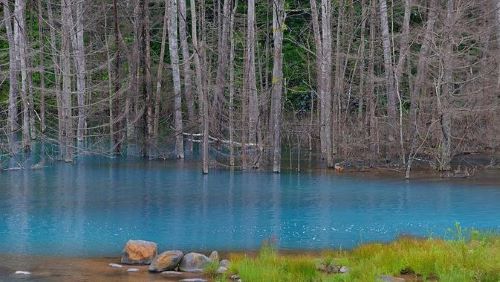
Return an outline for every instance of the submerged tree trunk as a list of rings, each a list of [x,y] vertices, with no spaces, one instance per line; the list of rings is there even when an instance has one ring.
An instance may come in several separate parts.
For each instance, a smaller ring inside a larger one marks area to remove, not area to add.
[[[282,53],[283,35],[283,31],[285,24],[285,16],[283,0],[273,0],[272,9],[273,7],[273,36],[274,46],[273,65],[272,88],[271,111],[271,122],[273,130],[272,134],[273,142],[273,172],[280,172],[281,156],[281,121],[282,117],[281,110],[282,106],[281,103],[283,88],[283,72],[282,68],[283,60]]]
[[[181,85],[180,78],[178,38],[178,20],[177,13],[178,9],[177,0],[170,0],[170,18],[169,16],[170,23],[168,26],[169,47],[172,70],[172,75],[174,90],[174,111],[175,133],[175,150],[176,158],[183,159],[184,157],[183,135],[182,112],[182,106]]]

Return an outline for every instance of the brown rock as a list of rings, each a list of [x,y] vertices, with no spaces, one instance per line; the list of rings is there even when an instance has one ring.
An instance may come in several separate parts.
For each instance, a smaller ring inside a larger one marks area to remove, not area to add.
[[[180,262],[183,256],[184,255],[182,251],[174,250],[172,251],[167,251],[160,254],[156,256],[152,262],[149,267],[149,271],[152,272],[160,272],[164,271],[175,270]]]
[[[121,263],[126,264],[138,264],[142,265],[146,264],[150,264],[156,255],[157,253],[157,244],[153,242],[146,241],[140,240],[129,240],[126,244],[123,250],[121,259]]]

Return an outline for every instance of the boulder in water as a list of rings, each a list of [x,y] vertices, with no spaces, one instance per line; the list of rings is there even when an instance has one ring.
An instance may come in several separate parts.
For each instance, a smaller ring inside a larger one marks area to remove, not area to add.
[[[126,244],[123,250],[121,258],[121,263],[126,264],[131,264],[146,265],[151,263],[157,253],[157,244],[153,242],[146,241],[140,240],[129,240]]]
[[[158,272],[174,270],[176,269],[178,265],[181,261],[184,255],[182,251],[177,250],[173,250],[171,251],[166,251],[156,256],[151,263],[149,267],[149,271],[152,272]]]
[[[211,261],[208,257],[202,254],[196,253],[187,253],[182,259],[179,266],[179,269],[184,272],[202,272],[203,270]]]

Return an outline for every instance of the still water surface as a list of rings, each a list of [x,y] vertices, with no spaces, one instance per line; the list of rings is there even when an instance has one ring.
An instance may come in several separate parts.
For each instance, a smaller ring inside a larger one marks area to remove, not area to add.
[[[258,248],[262,241],[272,238],[283,249],[296,249],[350,248],[364,242],[392,240],[399,235],[450,236],[449,230],[459,221],[461,226],[500,231],[500,185],[478,186],[448,182],[415,181],[411,182],[391,179],[377,180],[315,172],[285,172],[279,175],[263,172],[244,172],[224,170],[212,170],[209,176],[203,176],[198,168],[179,161],[110,160],[93,158],[71,165],[57,163],[41,170],[0,172],[0,253],[67,256],[117,256],[127,239],[143,239],[158,242],[160,249],[205,250],[246,250]]]

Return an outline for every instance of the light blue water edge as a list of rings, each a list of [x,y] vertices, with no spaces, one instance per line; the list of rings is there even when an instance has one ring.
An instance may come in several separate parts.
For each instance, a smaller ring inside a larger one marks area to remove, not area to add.
[[[387,242],[401,235],[446,237],[458,221],[462,227],[499,232],[500,228],[500,184],[485,186],[453,182],[407,181],[394,179],[366,179],[311,171],[298,173],[291,171],[275,174],[269,172],[220,170],[214,169],[206,176],[201,174],[199,167],[183,161],[150,161],[139,159],[115,159],[88,157],[71,165],[57,162],[41,169],[0,172],[0,253],[86,257],[118,255],[127,239],[142,239],[158,242],[160,250],[173,249],[204,251],[215,250],[256,250],[265,240],[274,239],[279,249],[290,250],[348,249],[363,243],[378,241]]]

